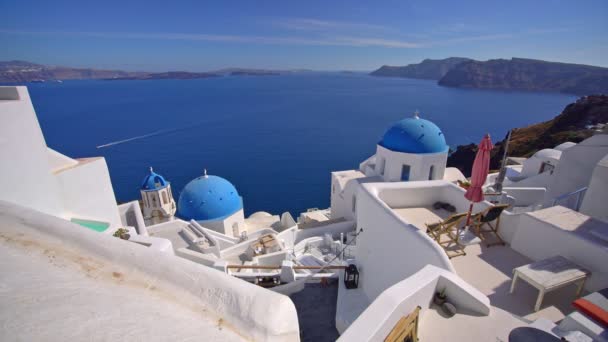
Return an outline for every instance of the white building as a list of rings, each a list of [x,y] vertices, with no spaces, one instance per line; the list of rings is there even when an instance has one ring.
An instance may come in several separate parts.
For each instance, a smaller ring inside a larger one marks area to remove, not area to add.
[[[247,232],[244,221],[243,201],[236,189],[230,182],[225,179],[218,176],[208,175],[206,169],[203,175],[191,181],[185,186],[180,195],[178,203],[178,216],[186,221],[193,220],[198,222],[203,226],[232,237],[239,238],[243,232]]]
[[[354,219],[356,210],[356,196],[361,184],[373,182],[426,181],[444,179],[447,175],[454,180],[465,178],[459,170],[452,168],[446,174],[446,165],[449,147],[441,130],[433,122],[420,118],[417,112],[412,118],[407,118],[397,122],[386,131],[377,146],[375,154],[360,164],[359,170],[353,170],[332,172],[331,199],[331,208],[332,218],[342,218]]]
[[[26,87],[0,87],[0,171],[0,199],[35,209],[41,212],[75,222],[94,230],[113,233],[115,229],[122,226],[105,159],[98,157],[73,159],[47,147]]]
[[[176,205],[173,197],[170,183],[162,176],[154,172],[151,166],[148,175],[144,178],[140,190],[144,218],[153,224],[158,223],[165,222],[173,219],[176,211]]]

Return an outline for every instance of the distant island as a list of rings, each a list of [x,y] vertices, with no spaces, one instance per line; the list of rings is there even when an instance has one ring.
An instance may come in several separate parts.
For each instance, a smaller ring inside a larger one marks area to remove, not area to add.
[[[210,73],[205,72],[201,73],[178,71],[173,72],[153,73],[141,73],[137,75],[132,76],[118,77],[106,78],[106,80],[142,80],[165,79],[197,79],[213,77],[220,77],[220,74]]]
[[[0,61],[0,83],[16,83],[39,82],[66,80],[93,79],[112,80],[143,80],[166,79],[196,79],[227,76],[264,76],[277,75],[298,71],[279,71],[258,69],[236,68],[231,68],[208,72],[169,71],[167,72],[133,72],[118,70],[109,70],[86,68],[75,68],[60,66],[50,66],[23,61]]]
[[[562,63],[520,58],[490,60],[486,61],[477,61],[465,58],[452,57],[440,60],[425,60],[420,63],[397,67],[391,66],[383,66],[370,74],[374,76],[416,78],[437,80],[439,85],[449,87],[510,90],[560,92],[578,95],[601,94],[608,94],[608,68],[576,64]]]
[[[373,76],[396,77],[422,79],[439,80],[453,68],[457,65],[467,61],[472,61],[471,59],[458,57],[451,57],[444,59],[437,60],[429,59],[424,59],[421,63],[404,66],[389,66],[385,65],[370,73]]]
[[[102,70],[86,68],[75,68],[59,66],[49,66],[23,61],[6,61],[0,63],[0,82],[7,83],[15,83],[36,82],[62,80],[81,79],[102,79],[128,77],[138,77],[144,74],[139,72],[129,72],[117,70]]]
[[[576,102],[567,105],[561,113],[551,120],[531,125],[527,127],[513,129],[509,149],[509,157],[529,157],[541,149],[553,147],[568,141],[577,143],[591,136],[598,129],[608,129],[608,95],[592,95],[579,98]],[[448,158],[447,166],[459,168],[466,176],[470,175],[477,148],[476,144],[460,145]],[[499,169],[504,151],[506,139],[496,142],[495,147],[491,153],[490,169]]]

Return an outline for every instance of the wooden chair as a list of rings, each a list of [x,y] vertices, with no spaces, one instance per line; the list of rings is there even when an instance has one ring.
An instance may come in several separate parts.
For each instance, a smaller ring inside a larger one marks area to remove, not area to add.
[[[505,245],[505,243],[498,233],[500,221],[500,216],[505,209],[510,206],[507,204],[499,204],[488,208],[481,212],[474,215],[471,219],[472,225],[480,239],[484,240],[488,248],[494,245]],[[493,236],[494,242],[488,243],[487,238],[484,234]]]
[[[450,216],[444,220],[439,222],[429,224],[425,224],[427,228],[427,234],[432,238],[443,248],[450,259],[457,256],[466,255],[464,248],[458,241],[458,230],[461,222],[467,215],[467,213],[458,213]]]
[[[401,318],[394,327],[389,334],[384,340],[384,342],[418,342],[418,327],[419,313],[422,307],[417,306],[415,310],[408,315]]]

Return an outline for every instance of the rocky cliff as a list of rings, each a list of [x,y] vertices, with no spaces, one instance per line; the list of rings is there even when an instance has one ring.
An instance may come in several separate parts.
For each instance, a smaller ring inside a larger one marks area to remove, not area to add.
[[[569,141],[578,143],[595,133],[597,127],[608,123],[608,95],[592,95],[579,98],[576,102],[567,105],[561,113],[551,120],[522,128],[516,128],[512,132],[508,155],[514,157],[529,157],[537,151],[546,148],[552,148],[564,142]],[[477,149],[476,145],[472,144],[460,146],[448,157],[448,167],[458,167],[466,176],[470,176],[471,168]],[[500,168],[501,159],[503,155],[505,140],[495,142],[490,165],[490,169],[496,169]]]
[[[456,65],[447,72],[439,81],[439,85],[453,87],[489,89],[562,92],[579,95],[598,94],[608,94],[608,68],[604,68],[585,65],[551,62],[519,58],[512,58],[511,60],[501,59],[491,60],[483,62],[470,60]]]
[[[396,77],[438,80],[442,78],[445,74],[455,66],[463,62],[472,60],[467,58],[453,57],[438,60],[426,59],[417,64],[410,64],[406,66],[389,66],[385,65],[369,74],[373,76]]]

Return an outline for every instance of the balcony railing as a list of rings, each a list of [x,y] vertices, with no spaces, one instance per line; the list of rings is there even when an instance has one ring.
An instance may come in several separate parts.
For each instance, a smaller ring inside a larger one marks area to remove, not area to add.
[[[561,195],[557,197],[553,200],[553,206],[558,205],[562,205],[576,211],[579,211],[584,195],[588,188],[584,187],[579,189],[572,192]]]

